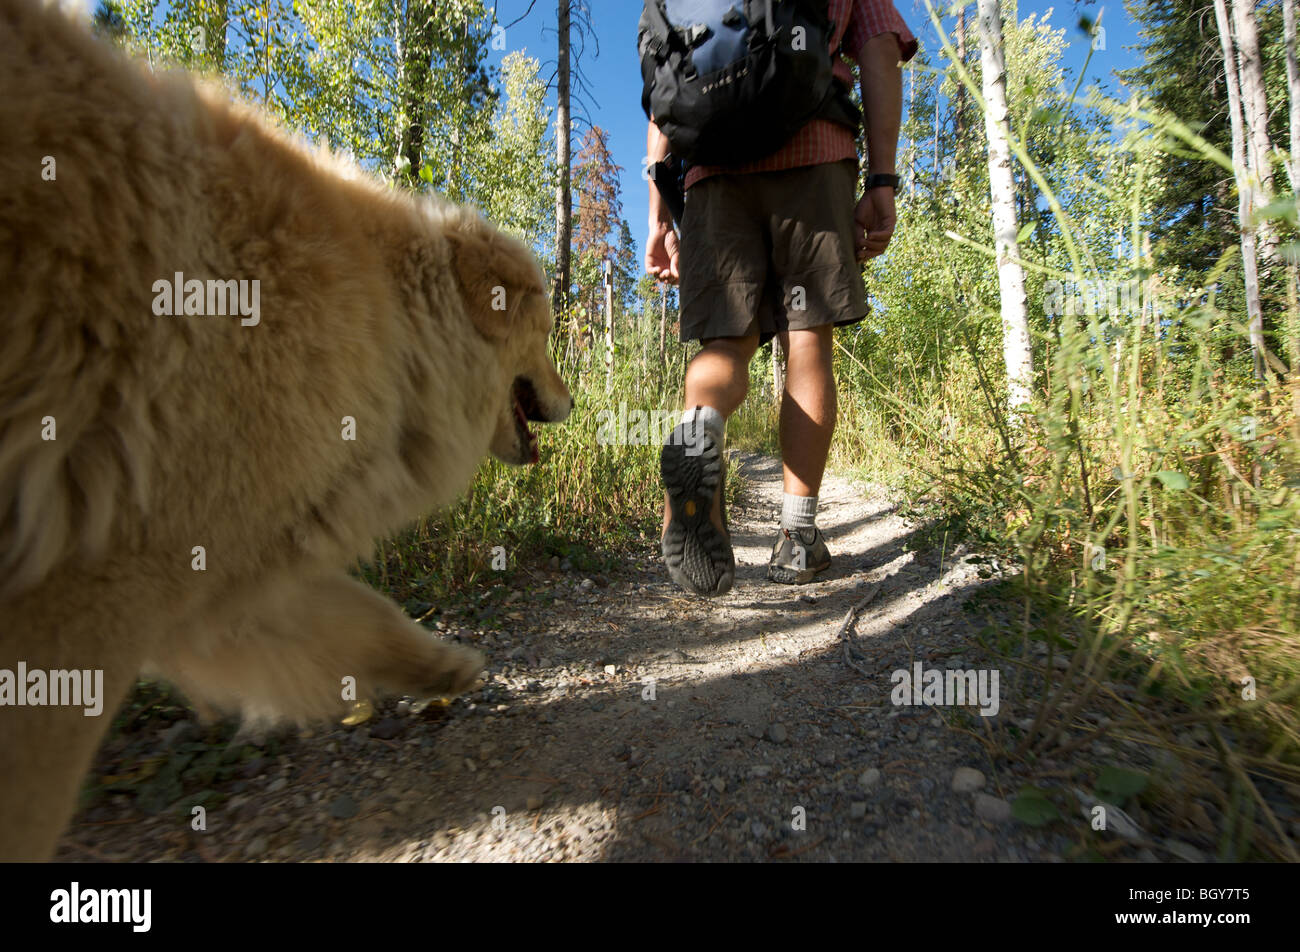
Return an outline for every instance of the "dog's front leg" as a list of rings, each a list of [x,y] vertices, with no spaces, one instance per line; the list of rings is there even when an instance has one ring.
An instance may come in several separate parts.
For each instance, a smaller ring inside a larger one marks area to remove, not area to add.
[[[404,615],[392,602],[341,572],[302,579],[281,578],[224,600],[231,607],[188,625],[162,646],[149,665],[188,694],[192,701],[243,715],[253,723],[298,722],[337,718],[347,710],[347,700],[399,693],[418,697],[457,695],[473,685],[484,666],[484,658],[478,651],[442,641]]]

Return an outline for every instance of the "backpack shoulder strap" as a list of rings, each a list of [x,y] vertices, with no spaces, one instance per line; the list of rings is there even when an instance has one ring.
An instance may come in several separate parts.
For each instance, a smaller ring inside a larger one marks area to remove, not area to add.
[[[643,5],[642,22],[648,28],[647,37],[647,42],[656,53],[662,52],[673,45],[675,39],[680,39],[676,32],[668,21],[660,4],[660,0],[644,0]]]

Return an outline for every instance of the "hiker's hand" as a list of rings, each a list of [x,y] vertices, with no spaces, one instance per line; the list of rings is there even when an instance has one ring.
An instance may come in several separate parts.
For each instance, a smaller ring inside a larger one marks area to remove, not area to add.
[[[895,196],[893,188],[886,185],[868,190],[859,202],[854,215],[855,226],[854,230],[856,259],[859,263],[882,254],[890,242],[896,226]]]
[[[679,275],[679,238],[672,225],[664,222],[652,224],[646,246],[645,265],[646,272],[658,279],[676,285]]]

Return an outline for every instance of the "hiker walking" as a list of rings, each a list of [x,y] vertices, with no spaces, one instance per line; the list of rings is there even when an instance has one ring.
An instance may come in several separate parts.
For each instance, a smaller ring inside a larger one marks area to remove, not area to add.
[[[773,581],[802,585],[830,566],[831,556],[816,522],[817,498],[831,442],[837,408],[832,328],[859,322],[868,313],[860,263],[885,251],[895,227],[896,152],[901,116],[901,65],[917,52],[917,41],[889,0],[644,0],[638,39],[648,125],[647,156],[652,168],[645,270],[659,279],[680,284],[681,340],[702,342],[685,376],[685,412],[660,453],[666,500],[662,551],[669,573],[680,586],[702,595],[720,595],[732,587],[735,563],[725,515],[723,438],[726,420],[747,396],[749,363],[757,348],[779,335],[788,365],[779,415],[784,491],[781,519],[767,573]],[[866,169],[860,196],[857,136],[863,117],[851,100],[852,74],[845,55],[858,62],[865,126]]]

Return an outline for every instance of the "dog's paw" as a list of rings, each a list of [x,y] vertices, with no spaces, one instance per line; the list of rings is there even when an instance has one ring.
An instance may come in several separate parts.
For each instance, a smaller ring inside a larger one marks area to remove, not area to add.
[[[484,655],[476,649],[432,639],[426,660],[406,672],[401,693],[417,698],[454,697],[474,687],[487,664]]]

